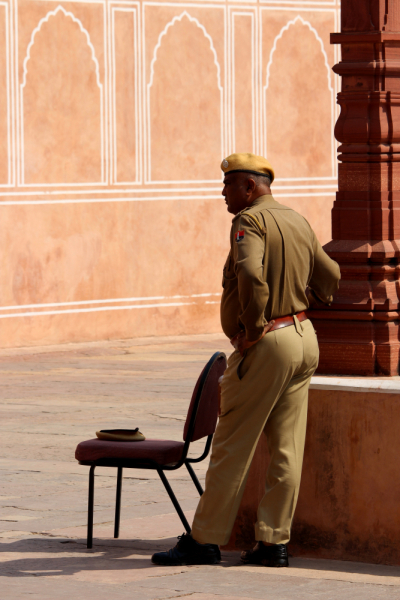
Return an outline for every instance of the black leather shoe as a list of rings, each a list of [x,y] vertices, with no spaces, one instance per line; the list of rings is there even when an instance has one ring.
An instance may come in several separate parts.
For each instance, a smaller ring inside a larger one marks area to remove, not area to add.
[[[192,565],[215,564],[221,562],[221,554],[218,545],[210,544],[201,544],[197,542],[188,534],[184,534],[178,537],[178,544],[168,551],[155,553],[152,557],[152,563],[165,566],[172,565]]]
[[[269,567],[288,567],[289,565],[287,547],[285,544],[279,544],[267,546],[261,542],[257,542],[256,546],[251,550],[241,552],[241,561],[246,564],[257,564]]]

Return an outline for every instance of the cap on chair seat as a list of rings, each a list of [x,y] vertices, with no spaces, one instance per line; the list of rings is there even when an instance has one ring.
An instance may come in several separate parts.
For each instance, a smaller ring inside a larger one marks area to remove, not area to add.
[[[118,458],[119,459],[132,459],[153,460],[160,464],[164,465],[178,462],[181,457],[184,444],[185,443],[171,440],[146,440],[139,442],[127,442],[105,441],[96,438],[79,443],[76,449],[75,458],[79,461],[96,461],[102,459]]]

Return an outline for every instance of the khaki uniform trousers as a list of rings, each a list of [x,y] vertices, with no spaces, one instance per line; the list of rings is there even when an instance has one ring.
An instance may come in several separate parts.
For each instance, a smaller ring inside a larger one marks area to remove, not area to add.
[[[192,536],[197,542],[223,545],[228,543],[244,490],[250,466],[260,435],[264,432],[267,437],[270,461],[266,476],[265,494],[259,505],[254,539],[276,544],[289,542],[291,525],[298,497],[303,459],[308,403],[308,390],[311,378],[318,364],[319,353],[317,339],[311,321],[307,320],[300,323],[295,317],[295,325],[269,332],[256,344],[248,349],[243,359],[237,350],[229,357],[221,388],[221,413],[214,438],[209,466],[206,476],[205,492],[201,497],[192,525]]]

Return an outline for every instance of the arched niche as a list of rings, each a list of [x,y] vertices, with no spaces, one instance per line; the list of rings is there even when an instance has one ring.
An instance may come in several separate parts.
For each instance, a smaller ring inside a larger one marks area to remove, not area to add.
[[[266,154],[275,168],[277,177],[288,178],[332,177],[334,160],[333,132],[334,122],[334,103],[333,92],[330,81],[330,71],[321,41],[316,31],[299,16],[283,28],[275,40],[268,62],[264,91]]]
[[[22,113],[22,181],[26,184],[80,184],[101,182],[103,178],[102,85],[99,80],[99,67],[87,32],[73,15],[60,7],[43,18],[32,35],[24,63],[23,81],[21,85]]]
[[[151,67],[151,79],[148,86],[149,108],[149,179],[153,181],[162,181],[207,180],[220,179],[219,165],[222,157],[222,89],[220,83],[219,67],[211,39],[205,30],[197,20],[185,13],[168,24],[160,36],[154,55]]]

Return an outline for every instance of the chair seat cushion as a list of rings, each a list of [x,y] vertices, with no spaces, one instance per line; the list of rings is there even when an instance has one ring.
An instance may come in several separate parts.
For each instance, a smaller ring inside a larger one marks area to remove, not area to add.
[[[96,438],[79,443],[76,449],[75,458],[79,461],[96,461],[100,459],[120,458],[121,459],[134,459],[143,460],[148,459],[153,460],[160,464],[164,465],[178,462],[182,455],[184,444],[185,443],[171,440],[155,440],[147,439],[143,441],[131,442],[121,442],[100,440]]]

